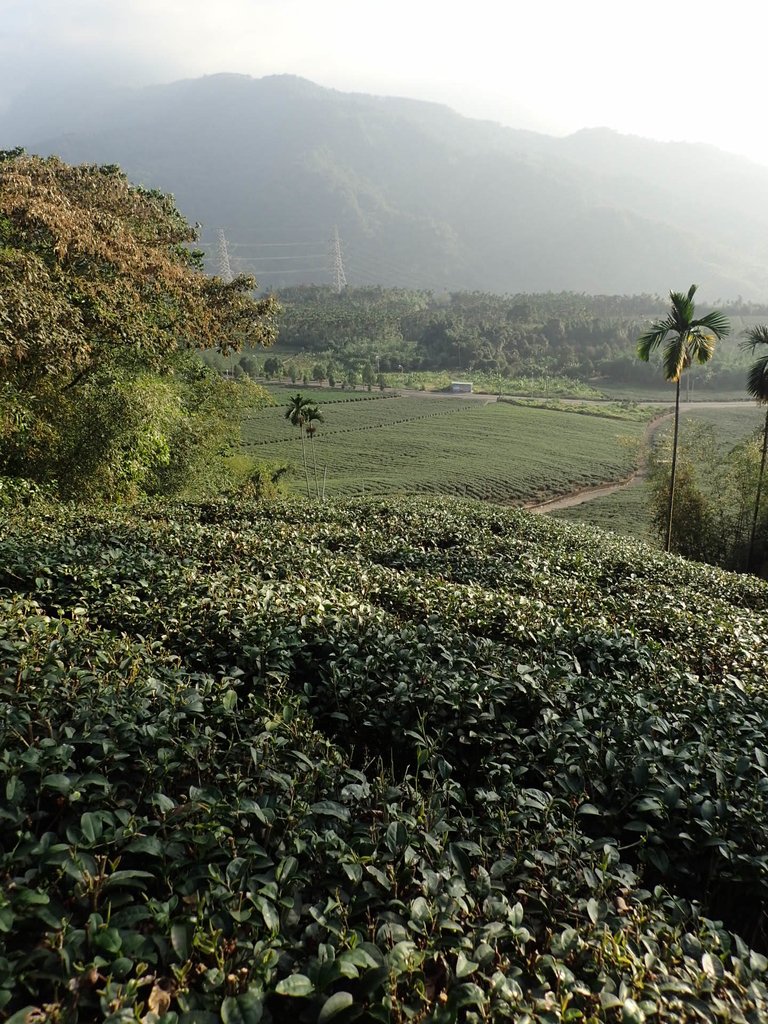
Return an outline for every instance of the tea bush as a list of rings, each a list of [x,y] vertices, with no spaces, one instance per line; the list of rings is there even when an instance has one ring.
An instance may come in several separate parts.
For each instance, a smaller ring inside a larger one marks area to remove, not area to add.
[[[75,508],[38,506],[0,513],[0,750],[0,1018],[13,1021],[370,1021],[760,1021],[766,1019],[768,851],[768,585],[655,553],[642,545],[515,511],[462,502],[368,500],[323,505],[222,503],[157,505],[99,516]]]

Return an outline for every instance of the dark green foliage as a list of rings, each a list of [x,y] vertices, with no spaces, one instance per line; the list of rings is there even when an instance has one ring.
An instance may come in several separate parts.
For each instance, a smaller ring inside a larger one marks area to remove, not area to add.
[[[714,510],[711,503],[698,485],[694,468],[689,462],[678,464],[675,488],[675,501],[673,513],[670,550],[677,554],[702,561],[714,561],[718,551],[713,550],[715,541]],[[651,479],[651,520],[653,528],[663,544],[667,536],[668,522],[670,477],[668,465],[654,467]],[[726,557],[726,552],[722,550],[722,556]]]
[[[46,1004],[61,1021],[130,1020],[153,1011],[166,1022],[377,1020],[643,1021],[725,1020],[758,1024],[768,1012],[765,916],[768,767],[768,589],[763,583],[657,555],[640,545],[479,504],[372,501],[322,506],[219,504],[151,508],[102,520],[80,510],[6,514],[0,525],[0,695],[0,788],[0,999],[5,1015]]]
[[[659,309],[660,300],[647,296],[608,301],[603,297],[576,295],[503,296],[490,294],[457,292],[447,297],[402,289],[352,288],[339,295],[328,287],[287,288],[280,294],[284,309],[279,328],[279,345],[296,350],[331,353],[348,368],[361,373],[364,384],[374,384],[379,371],[453,368],[505,374],[543,372],[592,374],[599,361],[626,353],[641,316]]]
[[[402,386],[405,374],[440,371],[469,376],[490,392],[505,380],[526,379],[529,387],[546,387],[553,377],[571,382],[611,383],[646,388],[658,383],[658,373],[635,356],[633,341],[648,322],[664,314],[664,300],[655,295],[613,296],[566,293],[499,295],[477,292],[432,293],[391,288],[350,288],[339,294],[329,287],[294,287],[280,291],[282,310],[279,325],[279,346],[315,378],[319,359],[333,359],[345,370],[361,375],[364,384],[375,384],[380,371],[389,375],[389,386]],[[695,390],[741,389],[747,362],[737,345],[723,345],[714,362],[694,373]],[[754,323],[755,317],[737,313],[743,307],[731,303],[736,329]]]
[[[759,492],[762,441],[758,442],[754,434],[748,435],[736,444],[718,444],[718,431],[689,417],[684,423],[678,466],[671,543],[672,550],[676,553],[728,569],[766,575],[766,551],[768,547],[768,519],[763,508],[755,515],[755,497]],[[670,467],[669,437],[656,446],[649,460],[650,508],[653,527],[661,540],[666,536]]]
[[[760,465],[756,487],[747,559],[747,568],[752,568],[765,559],[765,538],[762,539],[763,552],[758,552],[757,547],[758,522],[760,517],[763,483],[768,445],[768,409],[766,415],[763,431]],[[768,355],[762,354],[751,365],[747,380],[747,393],[761,405],[768,404]],[[743,345],[753,354],[757,351],[765,352],[765,348],[768,344],[768,327],[762,324],[755,326],[747,332],[747,339]]]
[[[114,370],[96,372],[61,400],[51,403],[44,416],[26,406],[20,421],[0,428],[0,472],[12,478],[23,478],[52,487],[65,499],[131,500],[141,496],[192,493],[197,495],[218,492],[226,483],[229,475],[223,456],[239,442],[241,418],[272,404],[265,390],[242,375],[240,381],[227,380],[205,366],[195,354],[177,355],[164,375]],[[14,388],[0,386],[0,395],[14,402]]]

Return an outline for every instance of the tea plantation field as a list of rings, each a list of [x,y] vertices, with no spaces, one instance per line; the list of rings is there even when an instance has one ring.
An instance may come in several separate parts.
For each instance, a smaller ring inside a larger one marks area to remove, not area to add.
[[[0,1020],[146,1022],[170,1024],[357,1021],[673,1022],[768,1020],[768,735],[768,585],[663,556],[638,543],[514,510],[453,499],[372,499],[326,503],[174,505],[99,515],[78,509],[42,508],[0,518]]]
[[[327,494],[332,496],[418,494],[439,494],[524,503],[630,475],[636,464],[636,450],[632,442],[640,442],[645,426],[641,418],[622,418],[618,407],[606,408],[603,415],[583,415],[576,411],[525,407],[511,404],[439,397],[393,397],[368,399],[361,397],[318,404],[326,422],[320,424],[313,446],[307,445],[313,489],[315,460],[321,481],[327,466]],[[253,459],[292,463],[299,469],[288,484],[294,492],[303,494],[305,487],[299,431],[284,419],[284,407],[260,410],[243,424],[244,449]]]

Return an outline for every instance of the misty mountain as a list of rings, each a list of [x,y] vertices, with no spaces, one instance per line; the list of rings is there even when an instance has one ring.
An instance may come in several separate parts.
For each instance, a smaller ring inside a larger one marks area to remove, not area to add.
[[[232,270],[253,272],[264,286],[333,281],[332,236],[338,226],[347,282],[434,289],[477,289],[502,292],[565,290],[593,293],[661,293],[697,282],[706,297],[766,299],[768,289],[768,169],[710,146],[655,142],[602,129],[582,131],[562,139],[463,117],[446,107],[420,101],[338,92],[292,76],[253,77],[224,74],[141,89],[52,97],[47,110],[38,99],[22,101],[0,118],[0,149],[23,144],[31,153],[56,153],[69,162],[119,163],[134,182],[173,193],[187,218],[198,223],[211,269],[217,269],[217,231],[224,230]]]

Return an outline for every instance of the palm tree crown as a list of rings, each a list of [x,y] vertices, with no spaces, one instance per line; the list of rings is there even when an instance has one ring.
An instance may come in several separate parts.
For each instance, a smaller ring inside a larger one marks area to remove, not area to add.
[[[757,325],[747,331],[747,339],[741,346],[753,353],[758,347],[763,346],[764,355],[760,356],[750,368],[747,379],[746,389],[750,396],[760,403],[768,403],[768,327],[764,325]]]
[[[289,400],[289,405],[285,412],[284,417],[290,421],[293,426],[298,426],[302,431],[307,419],[307,411],[311,405],[310,400],[299,392]]]
[[[313,423],[320,423],[324,422],[324,418],[317,406],[310,406],[308,401],[305,411],[305,418],[306,428],[308,433],[313,433],[317,430]]]
[[[682,373],[689,368],[694,360],[701,364],[707,363],[714,353],[715,341],[730,334],[730,324],[722,313],[714,311],[698,319],[695,318],[695,305],[693,301],[697,286],[692,284],[688,293],[670,292],[671,309],[668,315],[662,320],[654,322],[650,329],[637,340],[637,355],[644,361],[648,361],[652,352],[666,341],[663,357],[664,373],[667,381],[678,382]]]

